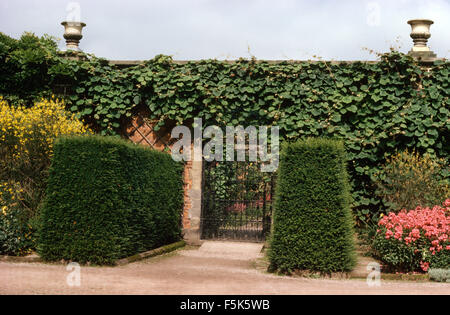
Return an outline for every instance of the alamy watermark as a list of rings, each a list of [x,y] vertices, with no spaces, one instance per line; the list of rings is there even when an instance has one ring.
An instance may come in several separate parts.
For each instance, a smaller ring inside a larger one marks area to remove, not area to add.
[[[367,24],[372,27],[380,26],[381,22],[381,8],[379,3],[377,2],[370,2],[366,4],[366,9],[367,13],[366,20]]]
[[[376,262],[371,262],[366,266],[367,271],[370,271],[366,279],[366,282],[369,287],[380,286],[381,286],[381,271],[380,264]]]
[[[201,161],[204,159],[207,161],[247,161],[254,162],[261,161],[261,172],[274,172],[278,168],[279,160],[279,126],[274,126],[270,127],[264,126],[248,126],[244,128],[243,126],[225,126],[225,136],[223,130],[217,126],[208,126],[203,131],[203,123],[201,118],[194,118],[193,138],[190,129],[186,126],[178,126],[174,128],[171,133],[172,138],[177,139],[172,148],[172,158],[177,161]],[[209,140],[203,147],[203,140]],[[268,134],[270,128],[270,146]]]
[[[66,278],[66,282],[68,286],[73,287],[77,287],[81,286],[81,268],[79,264],[75,262],[71,262],[66,266],[66,270],[70,272],[69,273]]]
[[[66,19],[67,22],[77,22],[81,21],[81,7],[79,2],[69,2],[66,6],[66,10],[67,14]]]

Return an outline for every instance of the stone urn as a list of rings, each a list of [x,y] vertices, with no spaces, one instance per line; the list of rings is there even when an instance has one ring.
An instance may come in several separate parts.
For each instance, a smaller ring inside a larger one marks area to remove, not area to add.
[[[432,20],[424,19],[414,19],[407,22],[411,26],[412,30],[410,34],[411,38],[413,39],[414,45],[412,49],[409,53],[410,55],[423,61],[432,61],[437,57],[430,49],[427,45],[427,41],[431,36],[430,30],[430,26],[434,23]]]
[[[64,26],[65,30],[63,37],[65,38],[66,42],[66,50],[80,51],[79,46],[79,42],[82,37],[82,28],[86,26],[86,24],[82,22],[76,22],[67,21],[60,23]]]

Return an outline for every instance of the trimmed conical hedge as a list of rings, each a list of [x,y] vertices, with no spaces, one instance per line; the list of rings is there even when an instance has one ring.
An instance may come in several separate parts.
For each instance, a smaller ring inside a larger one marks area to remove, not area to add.
[[[269,254],[272,270],[279,270],[283,272],[290,272],[294,270],[307,270],[327,273],[351,270],[354,265],[353,223],[350,207],[351,198],[346,167],[345,149],[342,142],[334,140],[310,138],[299,142],[286,144],[282,147],[275,200],[273,232]]]

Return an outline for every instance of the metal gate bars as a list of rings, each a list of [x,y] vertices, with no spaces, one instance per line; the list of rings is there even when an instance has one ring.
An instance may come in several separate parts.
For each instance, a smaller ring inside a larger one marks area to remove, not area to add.
[[[274,181],[274,174],[260,172],[260,163],[252,162],[204,162],[203,179],[203,196],[201,222],[202,232],[201,239],[214,239],[248,241],[262,242],[270,232]]]

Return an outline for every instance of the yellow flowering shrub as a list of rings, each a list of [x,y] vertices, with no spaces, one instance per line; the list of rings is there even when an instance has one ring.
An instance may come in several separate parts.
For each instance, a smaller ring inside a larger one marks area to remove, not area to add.
[[[36,159],[40,157],[48,162],[52,152],[52,145],[55,138],[61,135],[83,134],[88,132],[87,127],[72,114],[66,111],[64,103],[54,99],[48,100],[42,100],[30,108],[9,106],[0,96],[0,140],[2,152],[2,157],[6,157],[9,162],[19,163],[33,163],[40,162]]]
[[[437,159],[427,154],[421,155],[415,151],[410,152],[406,150],[395,154],[387,159],[380,172],[376,176],[377,191],[388,210],[397,212],[403,209],[414,209],[418,206],[432,206],[438,204],[442,204],[443,201],[450,197],[450,189],[448,181],[441,176],[442,171],[446,168],[448,172],[449,167],[443,159]]]
[[[19,183],[4,181],[0,181],[0,215],[6,215],[8,208],[13,206],[17,206],[19,201],[21,200],[21,196],[24,192]]]
[[[53,151],[53,142],[58,136],[65,135],[85,134],[92,133],[83,123],[72,114],[65,110],[64,102],[53,98],[49,100],[42,99],[31,107],[15,106],[9,105],[0,95],[0,253],[4,253],[21,255],[28,253],[33,246],[32,233],[34,229],[30,224],[36,216],[45,191],[47,173]]]

